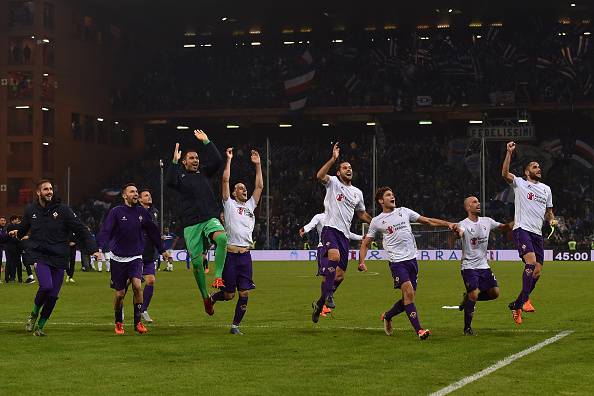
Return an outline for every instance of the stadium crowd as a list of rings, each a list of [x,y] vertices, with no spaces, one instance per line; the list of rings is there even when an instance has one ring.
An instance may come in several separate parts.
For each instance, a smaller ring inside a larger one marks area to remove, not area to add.
[[[392,105],[404,111],[414,106],[445,105],[552,102],[565,103],[593,99],[592,74],[594,58],[590,54],[589,23],[544,23],[536,17],[532,23],[513,26],[450,27],[445,29],[389,30],[378,32],[341,33],[340,41],[316,38],[291,45],[278,46],[266,42],[262,45],[252,46],[249,39],[239,37],[236,43],[217,43],[214,37],[209,47],[163,49],[151,54],[145,63],[147,69],[137,74],[129,86],[123,86],[112,93],[113,110],[127,112],[141,112],[176,109],[280,107],[288,103],[283,82],[297,76],[303,69],[303,53],[308,50],[308,68],[316,71],[308,96],[308,103],[317,106],[350,105]]]

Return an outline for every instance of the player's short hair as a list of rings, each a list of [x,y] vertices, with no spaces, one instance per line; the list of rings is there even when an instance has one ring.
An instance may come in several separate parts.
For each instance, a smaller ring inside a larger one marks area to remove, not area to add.
[[[350,164],[350,162],[346,160],[344,160],[340,161],[337,165],[337,171],[340,170],[340,169],[342,165],[342,164],[346,163]]]
[[[48,179],[41,179],[37,181],[36,186],[36,191],[39,191],[42,185],[46,183],[48,183],[52,185],[53,187],[53,183]]]
[[[531,160],[527,162],[524,167],[524,171],[528,170],[530,166],[533,162],[538,162],[534,160]]]
[[[121,192],[123,194],[125,190],[129,187],[137,187],[135,183],[128,183],[126,184],[122,187]]]
[[[140,195],[144,192],[147,192],[152,195],[152,191],[147,187],[143,187],[138,190],[139,195]]]
[[[379,203],[379,200],[383,199],[383,197],[386,191],[393,191],[390,187],[384,186],[377,189],[375,195],[375,201]]]
[[[11,217],[10,215],[9,221],[12,222],[15,220],[20,219],[21,219],[21,216],[16,215],[12,215]]]
[[[194,152],[198,154],[198,150],[193,148],[189,148],[191,149],[188,149],[183,153],[182,158],[183,160],[187,159],[187,155],[190,153]]]

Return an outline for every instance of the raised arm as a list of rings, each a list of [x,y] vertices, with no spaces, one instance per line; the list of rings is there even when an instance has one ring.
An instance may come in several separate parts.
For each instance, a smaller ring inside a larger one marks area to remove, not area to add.
[[[222,176],[221,189],[222,187],[222,200],[227,201],[230,197],[230,186],[229,186],[231,162],[233,157],[233,148],[226,148],[226,164]]]
[[[252,197],[257,205],[261,197],[264,186],[262,171],[261,164],[261,159],[259,153],[255,150],[251,150],[251,160],[255,167],[256,171],[254,193],[253,191]]]
[[[167,186],[173,189],[177,190],[179,186],[179,182],[178,171],[179,167],[178,163],[181,158],[181,152],[179,143],[176,143],[173,154],[172,163],[168,166],[165,178],[165,182]]]
[[[507,144],[507,150],[505,158],[503,163],[502,170],[502,176],[506,181],[509,184],[513,183],[514,178],[515,176],[511,173],[509,171],[510,164],[511,162],[511,158],[516,146],[514,142],[513,141],[508,143]]]
[[[203,170],[207,177],[211,177],[218,172],[223,163],[223,159],[220,153],[215,145],[211,142],[206,134],[203,130],[196,129],[194,132],[195,137],[200,141],[203,145],[204,150],[199,150],[203,153],[207,153],[206,157],[203,161]]]
[[[319,181],[323,184],[328,183],[329,178],[328,173],[339,157],[340,149],[338,146],[339,142],[336,142],[333,147],[332,156],[318,171],[316,176]]]

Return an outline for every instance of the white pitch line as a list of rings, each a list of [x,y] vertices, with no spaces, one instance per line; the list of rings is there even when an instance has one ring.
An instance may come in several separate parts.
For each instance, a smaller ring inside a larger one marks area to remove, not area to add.
[[[515,354],[511,355],[480,371],[470,376],[464,378],[448,386],[428,395],[431,396],[444,396],[469,384],[488,375],[501,368],[506,366],[519,359],[527,355],[537,351],[548,345],[553,343],[573,333],[572,329],[560,332],[556,335]]]
[[[369,331],[384,331],[384,327],[368,327],[346,326],[332,326],[328,327],[318,326],[295,326],[273,325],[248,325],[242,325],[243,328],[274,329],[303,330],[306,329],[332,330]],[[194,328],[225,328],[230,326],[227,324],[171,324],[173,323],[159,325],[153,322],[150,327]],[[560,330],[530,329],[482,329],[481,332],[488,333],[494,333],[498,332],[507,333],[547,333],[556,332]],[[103,327],[110,327],[114,325],[113,321],[109,323],[85,322],[50,322],[49,323],[56,326],[80,326]],[[0,321],[0,324],[17,325],[24,325],[25,322],[19,321]],[[411,327],[396,328],[395,326],[394,331],[412,331]]]

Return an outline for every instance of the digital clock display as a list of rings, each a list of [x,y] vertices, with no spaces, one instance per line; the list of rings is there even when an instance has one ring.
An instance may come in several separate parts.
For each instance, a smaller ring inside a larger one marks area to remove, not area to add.
[[[579,251],[557,250],[553,250],[553,261],[591,261],[591,255],[590,251]]]

